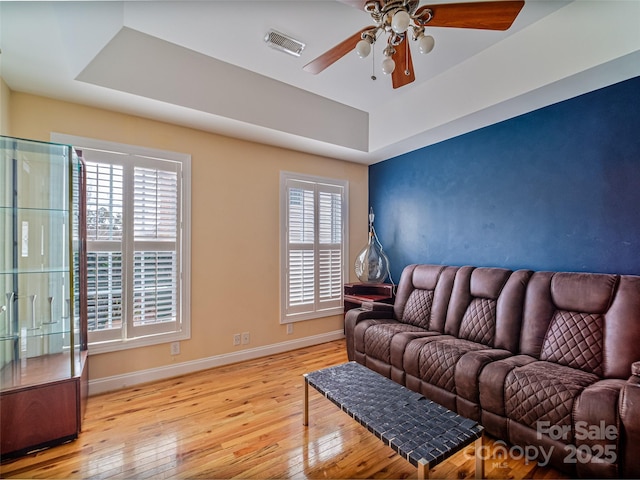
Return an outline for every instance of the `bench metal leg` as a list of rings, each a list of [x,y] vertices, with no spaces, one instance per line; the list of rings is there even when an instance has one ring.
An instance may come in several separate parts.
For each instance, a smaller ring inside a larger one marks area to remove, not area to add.
[[[429,463],[423,459],[418,462],[418,467],[417,465],[418,470],[417,472],[419,480],[425,480],[429,479],[429,471],[430,473]]]
[[[483,447],[484,443],[484,433],[475,442],[475,479],[483,479],[485,475],[484,468],[484,454],[485,452]]]
[[[484,469],[484,451],[483,447],[484,443],[484,434],[474,442],[475,454],[475,479],[483,479],[485,474]],[[418,462],[417,471],[418,480],[424,480],[429,479],[429,471],[430,473],[429,463],[423,459]]]
[[[304,379],[304,393],[303,420],[303,424],[304,426],[308,426],[308,416],[309,390],[309,386],[306,375],[307,374],[303,375]]]

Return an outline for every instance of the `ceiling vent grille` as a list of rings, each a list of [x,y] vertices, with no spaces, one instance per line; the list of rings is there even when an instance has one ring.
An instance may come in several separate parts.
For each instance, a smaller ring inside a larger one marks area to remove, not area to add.
[[[270,47],[290,54],[299,57],[305,47],[305,44],[286,35],[271,29],[265,36],[265,41]]]

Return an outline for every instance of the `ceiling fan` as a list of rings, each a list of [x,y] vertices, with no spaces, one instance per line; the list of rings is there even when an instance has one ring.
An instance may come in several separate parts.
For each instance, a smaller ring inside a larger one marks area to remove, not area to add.
[[[425,34],[425,27],[445,27],[494,30],[508,30],[524,5],[524,0],[505,0],[429,5],[419,6],[420,0],[338,0],[343,3],[363,10],[371,15],[375,24],[362,29],[304,66],[303,70],[315,74],[322,72],[353,49],[362,58],[368,56],[374,43],[384,34],[388,34],[382,65],[383,74],[391,74],[393,89],[398,88],[415,81],[415,76],[408,39],[410,30],[412,39],[416,42],[421,53],[427,54],[434,48],[434,38]]]

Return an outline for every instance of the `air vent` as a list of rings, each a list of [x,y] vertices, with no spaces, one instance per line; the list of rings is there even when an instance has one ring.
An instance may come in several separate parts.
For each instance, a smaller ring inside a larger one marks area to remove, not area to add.
[[[286,35],[274,30],[270,30],[265,36],[265,42],[272,48],[288,53],[295,56],[300,56],[300,55],[305,47],[305,44]]]

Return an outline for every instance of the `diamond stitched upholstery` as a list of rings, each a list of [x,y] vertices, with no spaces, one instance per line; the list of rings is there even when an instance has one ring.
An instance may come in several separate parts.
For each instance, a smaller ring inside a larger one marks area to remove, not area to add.
[[[492,299],[482,298],[474,298],[470,303],[463,317],[460,328],[459,337],[489,346],[493,346],[495,334],[496,318],[496,301]]]
[[[416,331],[421,332],[425,330],[411,325],[399,323],[383,324],[373,325],[366,329],[364,336],[365,344],[365,353],[366,355],[383,361],[387,363],[391,363],[390,352],[391,340],[395,334],[403,332],[409,332]]]
[[[576,368],[602,376],[603,336],[604,325],[603,316],[599,314],[594,314],[557,310],[552,319],[542,346],[541,359]]]
[[[507,376],[505,382],[505,408],[507,417],[534,429],[538,427],[537,422],[544,421],[551,425],[572,426],[572,412],[574,401],[584,388],[599,380],[597,376],[583,371],[547,362],[534,362],[522,367],[515,368]],[[574,441],[570,432],[564,441],[569,442]]]
[[[411,293],[406,303],[403,315],[402,322],[426,329],[429,329],[431,311],[434,295],[434,291],[432,290],[415,289]]]
[[[437,386],[455,394],[455,368],[457,363],[461,356],[470,351],[486,349],[486,346],[465,340],[454,338],[450,338],[427,342],[420,350],[418,361],[419,371],[421,379],[426,382]]]
[[[469,266],[440,268],[430,265],[409,265],[403,272],[393,311],[351,312],[344,324],[348,339],[351,331],[358,361],[415,391],[473,418],[479,415],[489,434],[521,446],[533,445],[556,448],[550,460],[552,465],[572,475],[595,478],[632,476],[638,469],[637,443],[622,435],[612,441],[576,438],[576,422],[585,420],[596,427],[601,420],[623,432],[640,432],[638,411],[628,398],[638,387],[637,368],[630,367],[640,360],[640,326],[636,314],[640,309],[640,276],[518,271],[511,273]],[[575,448],[613,445],[618,459],[602,462],[603,456],[574,466],[565,463],[561,444],[572,444]],[[558,428],[555,432],[568,432],[567,438],[556,439],[553,434],[542,437],[536,432],[542,420]],[[425,332],[398,331],[391,324],[406,321],[428,326]],[[366,336],[380,343],[367,349],[365,331],[373,326],[386,325]],[[391,363],[373,357],[391,357]],[[481,299],[496,299],[494,306]],[[471,342],[471,338],[491,345]],[[494,325],[486,319],[496,317]]]

